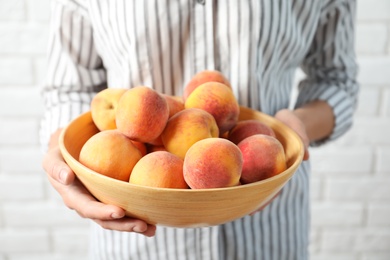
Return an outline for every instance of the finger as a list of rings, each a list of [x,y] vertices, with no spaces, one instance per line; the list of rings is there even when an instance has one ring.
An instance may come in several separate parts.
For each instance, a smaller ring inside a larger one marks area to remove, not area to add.
[[[93,220],[102,227],[106,229],[113,230],[129,232],[136,232],[144,235],[150,237],[155,235],[156,230],[156,226],[154,225],[148,224],[144,221],[127,217],[126,217],[119,220]]]
[[[68,185],[74,181],[75,177],[75,176],[73,172],[63,159],[61,154],[59,148],[53,148],[45,155],[42,162],[42,166],[47,174],[53,179],[63,184]]]
[[[83,218],[96,219],[106,220],[119,219],[125,217],[125,211],[121,208],[117,206],[102,203],[96,200],[77,178],[72,185],[68,186],[56,187],[62,195],[65,205],[74,210]],[[62,184],[57,184],[58,186]]]
[[[307,147],[305,147],[303,159],[305,161],[309,159],[310,157],[309,151]]]

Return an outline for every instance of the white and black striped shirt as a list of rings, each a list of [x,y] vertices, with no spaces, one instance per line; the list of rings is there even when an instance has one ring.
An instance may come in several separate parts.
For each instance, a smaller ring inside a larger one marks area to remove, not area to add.
[[[307,76],[299,85],[296,107],[318,99],[327,101],[332,107],[335,115],[335,127],[331,136],[311,145],[317,145],[336,138],[345,133],[351,127],[358,89],[356,81],[357,68],[354,51],[354,24],[356,4],[354,0],[228,0],[224,1],[208,0],[151,0],[137,1],[115,0],[55,0],[53,6],[47,78],[42,91],[46,107],[41,134],[44,147],[51,133],[89,108],[91,99],[96,92],[107,87],[122,87],[129,88],[140,85],[148,86],[168,94],[182,95],[183,87],[196,72],[206,69],[220,70],[229,80],[239,103],[272,115],[280,109],[289,107],[296,68],[301,67]],[[155,238],[146,238],[134,233],[124,233],[104,230],[97,226],[92,227],[91,247],[92,259],[277,259],[307,259],[309,212],[308,198],[309,163],[305,162],[285,188],[280,196],[262,212],[216,227],[189,229],[178,229],[159,227]]]

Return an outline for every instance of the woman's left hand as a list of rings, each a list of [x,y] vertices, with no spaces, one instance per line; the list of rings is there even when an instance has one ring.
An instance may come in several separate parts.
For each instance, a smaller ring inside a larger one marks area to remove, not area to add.
[[[277,119],[293,130],[298,134],[302,141],[304,145],[304,150],[305,148],[303,160],[308,160],[309,158],[309,152],[308,150],[310,141],[306,131],[305,125],[304,124],[301,120],[295,113],[294,111],[287,109],[282,109],[275,114],[275,118]]]

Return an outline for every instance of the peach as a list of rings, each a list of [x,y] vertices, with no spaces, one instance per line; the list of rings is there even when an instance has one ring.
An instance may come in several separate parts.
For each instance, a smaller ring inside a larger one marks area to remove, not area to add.
[[[215,120],[211,114],[203,110],[195,108],[188,108],[190,109],[185,109],[179,112],[169,119],[167,124],[161,136],[164,145],[168,152],[170,152],[184,159],[184,157],[187,151],[193,144],[202,139],[214,137],[218,137],[219,133],[218,127]]]
[[[164,129],[169,117],[169,108],[166,100],[160,93],[150,88],[143,86],[139,86],[128,90],[120,98],[116,112],[116,122],[118,130],[119,130],[128,137],[133,140],[146,143],[157,139]]]
[[[99,173],[109,177],[124,181],[129,181],[129,178],[134,166],[142,157],[141,153],[131,140],[124,135],[119,130],[113,129],[115,130],[107,130],[99,132],[88,139],[86,143],[83,146],[80,152],[79,159],[80,163],[93,170]]]
[[[168,104],[169,110],[169,118],[171,117],[178,112],[182,110],[184,110],[184,102],[182,98],[178,96],[174,96],[165,94],[162,94],[162,95],[166,100]]]
[[[141,153],[142,157],[143,156],[147,154],[147,147],[145,143],[140,142],[132,140],[131,140],[135,147],[137,147]]]
[[[262,134],[269,135],[275,137],[276,137],[274,132],[272,128],[264,123],[258,120],[254,119],[249,119],[251,120],[247,120],[239,121],[229,132],[227,138],[228,139],[234,143],[237,144],[245,138],[255,134]]]
[[[149,141],[148,144],[158,146],[162,146],[163,144],[161,135],[158,136],[158,137],[153,140]]]
[[[276,175],[287,169],[285,155],[283,146],[278,139],[268,135],[256,134],[246,138],[239,143],[238,147],[242,153],[243,157],[243,167],[241,177],[241,183],[246,184],[266,179]]]
[[[120,97],[125,93],[127,89],[108,88],[101,91],[94,96],[91,102],[90,107],[91,114],[93,121],[97,127],[100,131],[113,129],[117,129],[115,116]]]
[[[235,126],[238,121],[238,118],[240,110],[239,105],[231,89],[227,88],[224,84],[216,82],[208,82],[199,86],[195,89],[192,92],[188,97],[185,102],[185,108],[199,108],[204,110],[210,113],[215,119],[219,128],[220,134],[223,134],[230,129]]]
[[[141,158],[138,162],[134,167],[129,180],[130,183],[138,185],[155,187],[164,188],[168,188],[187,189],[188,187],[184,179],[183,172],[183,160],[177,156],[165,151],[158,151],[148,154]]]
[[[184,102],[190,94],[191,94],[194,89],[203,84],[207,82],[217,82],[222,83],[231,89],[231,86],[229,81],[221,72],[214,70],[205,70],[199,72],[192,77],[185,87],[183,92],[183,96]]]
[[[191,189],[219,188],[235,186],[239,185],[243,161],[243,157],[237,145],[226,139],[220,138],[208,138],[196,142],[188,151],[184,160],[183,170],[184,178]]]

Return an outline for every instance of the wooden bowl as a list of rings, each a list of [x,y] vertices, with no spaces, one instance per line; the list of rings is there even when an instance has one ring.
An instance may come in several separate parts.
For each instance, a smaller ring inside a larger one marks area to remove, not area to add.
[[[259,182],[229,188],[207,189],[198,190],[158,188],[139,186],[110,178],[95,172],[81,164],[78,160],[80,150],[85,142],[98,131],[92,120],[90,112],[83,114],[71,122],[62,132],[60,139],[60,149],[65,160],[88,190],[100,201],[104,203],[116,205],[126,210],[126,214],[153,224],[172,227],[202,227],[222,224],[242,217],[252,212],[267,202],[278,192],[294,174],[302,161],[304,148],[301,140],[296,133],[271,116],[241,106],[240,120],[256,118],[272,127],[285,149],[288,169],[276,176]]]

